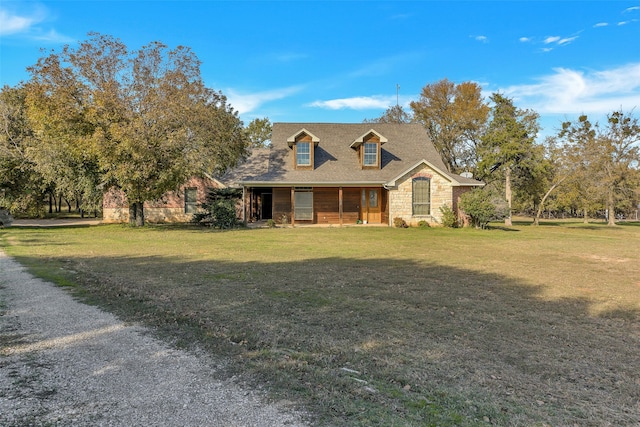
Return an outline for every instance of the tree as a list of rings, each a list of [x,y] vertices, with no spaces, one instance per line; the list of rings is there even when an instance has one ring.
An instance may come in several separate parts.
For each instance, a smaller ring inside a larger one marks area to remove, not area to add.
[[[271,140],[272,130],[272,125],[268,118],[266,117],[262,119],[257,118],[253,120],[249,123],[246,128],[247,136],[250,142],[250,146],[253,148],[263,148],[269,145]]]
[[[534,141],[539,128],[537,113],[527,110],[522,110],[515,107],[512,100],[498,93],[494,93],[491,98],[494,104],[492,111],[492,118],[489,124],[487,132],[483,135],[479,152],[482,159],[478,166],[480,176],[485,177],[492,174],[499,173],[504,177],[504,183],[505,199],[508,205],[509,214],[505,219],[505,226],[512,226],[511,214],[512,204],[512,174],[519,169],[532,166],[524,161],[529,158],[534,149]]]
[[[637,177],[640,160],[640,126],[637,118],[627,113],[616,111],[607,116],[607,125],[603,129],[598,123],[592,124],[586,115],[581,115],[576,122],[564,122],[559,136],[565,143],[570,168],[574,171],[573,179],[570,183],[575,195],[582,203],[586,218],[588,207],[600,199],[606,208],[608,224],[615,225],[616,207],[634,199],[638,186]]]
[[[28,120],[26,112],[26,89],[22,86],[14,87],[4,86],[0,92],[0,207],[4,206],[14,212],[38,214],[40,210],[43,198],[43,185],[41,176],[36,172],[33,161],[28,156],[29,146],[35,142],[34,132]]]
[[[490,109],[481,96],[481,89],[479,85],[473,82],[464,82],[458,85],[444,79],[433,84],[427,84],[422,90],[419,100],[410,104],[413,111],[415,120],[423,124],[427,130],[436,148],[441,155],[449,171],[455,173],[460,173],[465,171],[474,172],[478,161],[477,149],[489,115]]]
[[[81,173],[73,179],[76,184],[102,190],[114,185],[124,192],[129,203],[130,223],[144,225],[144,202],[158,199],[167,192],[176,189],[190,176],[223,170],[244,155],[248,142],[242,123],[222,94],[205,87],[200,76],[200,62],[189,48],[180,46],[172,50],[160,42],[153,42],[131,53],[122,42],[110,36],[91,33],[89,39],[75,48],[67,46],[60,52],[52,52],[29,69],[33,77],[29,83],[30,117],[37,123],[45,145],[42,151],[56,154],[68,160],[68,165]]]
[[[406,112],[400,104],[395,106],[390,106],[380,117],[372,119],[365,119],[362,123],[400,123],[398,124],[406,123],[410,123],[414,121],[411,114]]]

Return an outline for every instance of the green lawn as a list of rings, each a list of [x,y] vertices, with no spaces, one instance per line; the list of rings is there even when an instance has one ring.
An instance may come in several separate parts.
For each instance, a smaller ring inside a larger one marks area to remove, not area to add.
[[[116,225],[85,228],[0,229],[0,244],[11,255],[43,277],[71,287],[78,295],[108,308],[124,318],[156,326],[159,333],[181,346],[196,344],[231,361],[225,375],[239,374],[246,382],[267,387],[273,398],[299,403],[314,414],[313,424],[362,426],[559,425],[640,425],[640,223],[631,223],[615,227],[556,222],[534,227],[520,223],[508,230],[356,228],[291,228],[218,232],[185,227],[156,226],[139,229]]]

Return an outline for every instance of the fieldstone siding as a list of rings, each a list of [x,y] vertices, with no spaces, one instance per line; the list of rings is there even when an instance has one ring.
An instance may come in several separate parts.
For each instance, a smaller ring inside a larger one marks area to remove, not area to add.
[[[175,192],[168,192],[159,201],[144,202],[145,221],[152,223],[175,222],[190,222],[192,215],[191,213],[185,213],[185,202],[184,197],[186,188],[197,188],[197,204],[205,203],[208,189],[218,187],[216,182],[207,178],[192,177]],[[103,197],[103,223],[127,223],[129,218],[128,202],[123,192],[118,189],[112,187]]]
[[[441,223],[442,215],[439,208],[446,205],[453,207],[453,187],[450,181],[428,166],[422,165],[411,171],[397,181],[397,187],[389,191],[389,220],[393,225],[393,219],[399,217],[405,220],[408,225],[416,226],[420,220],[425,220],[432,225],[436,225]],[[430,215],[413,216],[413,207],[412,180],[417,177],[423,177],[430,178],[430,196],[431,200]]]

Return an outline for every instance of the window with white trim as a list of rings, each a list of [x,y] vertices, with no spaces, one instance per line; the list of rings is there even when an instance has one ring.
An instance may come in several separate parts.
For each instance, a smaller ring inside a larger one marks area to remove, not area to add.
[[[364,154],[363,155],[363,166],[378,166],[378,143],[373,143],[365,142],[363,145]]]
[[[311,166],[311,142],[306,142],[301,141],[296,143],[296,166]]]
[[[430,179],[426,177],[417,177],[412,180],[412,196],[413,216],[425,216],[430,215]]]
[[[185,188],[184,190],[185,210],[186,215],[190,213],[195,213],[197,209],[197,188]]]

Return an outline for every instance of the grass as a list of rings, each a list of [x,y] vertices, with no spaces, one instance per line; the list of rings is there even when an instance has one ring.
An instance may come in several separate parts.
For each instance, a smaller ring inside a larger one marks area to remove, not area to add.
[[[548,222],[537,228],[519,222],[509,230],[353,228],[296,228],[216,232],[185,227],[156,226],[139,229],[116,225],[83,228],[1,229],[0,244],[19,261],[47,279],[67,286],[87,300],[102,305],[124,318],[152,325],[177,345],[199,347],[230,360],[227,372],[255,385],[266,386],[274,399],[293,401],[312,411],[314,425],[388,426],[565,425],[636,425],[640,423],[640,226],[636,222],[616,227],[566,222]]]

